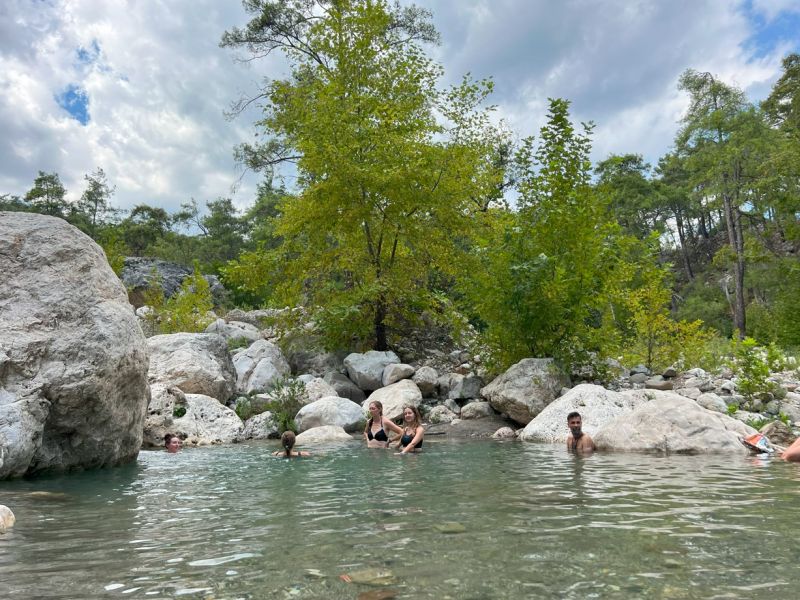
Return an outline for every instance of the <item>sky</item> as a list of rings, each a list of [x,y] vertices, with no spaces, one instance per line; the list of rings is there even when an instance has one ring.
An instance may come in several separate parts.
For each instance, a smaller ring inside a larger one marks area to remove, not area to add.
[[[232,157],[235,144],[253,140],[258,112],[256,106],[233,119],[226,115],[237,98],[256,93],[265,78],[285,76],[286,64],[277,56],[250,62],[235,61],[235,52],[218,47],[223,31],[247,23],[248,17],[238,0],[1,0],[0,5],[0,193],[24,195],[39,171],[58,172],[72,201],[85,189],[84,176],[101,166],[116,191],[111,204],[127,210],[141,202],[173,211],[192,198],[200,203],[228,196],[240,210],[253,203],[258,174],[243,173]],[[753,102],[765,98],[781,72],[781,59],[790,52],[800,52],[800,0],[419,0],[415,3],[431,10],[443,42],[428,51],[445,69],[444,85],[458,82],[465,73],[494,79],[497,114],[521,137],[536,133],[545,120],[549,96],[570,99],[573,120],[595,122],[593,160],[601,160],[612,154],[637,153],[653,164],[670,149],[688,98],[676,88],[679,75],[688,68],[709,72],[743,89]]]

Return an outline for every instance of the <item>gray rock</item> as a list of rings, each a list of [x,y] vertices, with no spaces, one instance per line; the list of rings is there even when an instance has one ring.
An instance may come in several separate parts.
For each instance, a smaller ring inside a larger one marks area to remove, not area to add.
[[[695,387],[686,387],[675,390],[676,393],[680,395],[693,400],[697,400],[701,395],[702,393],[700,389]]]
[[[444,401],[443,405],[457,416],[459,416],[461,411],[461,407],[452,399],[448,399]]]
[[[736,385],[732,380],[727,380],[719,386],[720,390],[728,394],[734,394],[736,391]]]
[[[417,386],[424,397],[435,397],[437,392],[437,387],[438,373],[434,368],[425,366],[418,369],[413,375],[412,380]]]
[[[768,438],[771,443],[787,447],[791,445],[797,438],[789,427],[781,421],[776,420],[764,425],[759,431]]]
[[[150,358],[148,376],[150,383],[162,383],[176,386],[184,392],[211,396],[222,402],[227,401],[234,393],[236,376],[225,341],[215,334],[177,333],[150,337],[147,341]]]
[[[456,400],[468,399],[472,399],[480,397],[482,387],[484,382],[480,377],[473,375],[464,376],[459,374],[453,373],[450,379],[450,389],[448,394],[448,398]]]
[[[629,379],[630,382],[636,384],[643,384],[649,379],[649,375],[645,373],[635,373],[630,376]]]
[[[688,388],[698,388],[702,392],[708,392],[714,389],[714,386],[710,378],[706,377],[691,377],[684,382],[683,387]]]
[[[501,427],[491,436],[495,439],[515,439],[517,436],[516,432],[510,427]]]
[[[396,419],[402,416],[403,408],[408,405],[419,406],[422,400],[422,395],[416,385],[410,379],[405,379],[386,387],[379,389],[374,392],[362,403],[362,407],[367,410],[371,401],[377,400],[382,403],[384,416],[392,420]]]
[[[241,437],[242,440],[259,440],[272,439],[280,437],[278,426],[272,413],[267,411],[252,417],[245,422]]]
[[[472,401],[463,406],[461,410],[460,417],[462,419],[474,419],[486,417],[493,415],[494,411],[488,401]]]
[[[765,408],[765,412],[771,415],[777,416],[781,411],[781,402],[777,400],[772,400],[766,404]]]
[[[385,367],[390,364],[397,364],[401,362],[395,353],[390,351],[369,351],[365,353],[352,353],[344,359],[344,365],[347,371],[348,376],[358,387],[364,391],[373,391],[383,387],[382,378]]]
[[[266,391],[279,380],[289,376],[290,370],[288,362],[278,347],[274,344],[265,340],[258,340],[243,352],[236,354],[233,361],[237,377],[236,388],[239,392],[247,394],[254,392]]]
[[[211,333],[219,335],[227,342],[231,340],[240,340],[246,342],[242,345],[248,346],[257,340],[262,338],[261,332],[253,325],[243,322],[231,321],[227,322],[222,319],[217,319],[206,328],[206,333]]]
[[[665,378],[673,378],[677,376],[677,370],[673,367],[668,367],[661,375]]]
[[[304,446],[317,445],[335,442],[353,442],[354,438],[345,431],[342,427],[329,425],[311,428],[299,434],[296,439],[296,444]]]
[[[552,443],[566,443],[569,433],[567,426],[567,415],[575,410],[582,415],[583,431],[593,436],[602,426],[619,416],[633,411],[634,408],[649,401],[648,393],[623,393],[615,392],[593,384],[580,384],[547,406],[531,421],[526,426],[520,435],[521,440],[526,441]],[[649,392],[650,396],[655,397],[656,392]]]
[[[525,425],[529,422],[557,397],[561,387],[568,384],[566,376],[559,371],[552,359],[541,359],[530,358],[520,361],[481,390],[482,396],[488,399],[496,411],[505,413],[514,421]]]
[[[244,322],[254,326],[260,331],[270,325],[287,310],[285,309],[261,309],[246,311],[237,308],[232,310],[227,313],[226,318],[230,321]]]
[[[384,369],[382,377],[382,385],[387,386],[403,379],[409,378],[413,376],[416,370],[413,366],[401,363],[399,364],[389,364]]]
[[[641,364],[636,366],[630,370],[630,375],[642,374],[647,375],[649,376],[651,372],[649,368],[648,368],[644,365]]]
[[[664,378],[663,376],[655,376],[645,381],[645,388],[649,389],[653,389],[663,391],[669,391],[673,389],[673,382]]]
[[[685,373],[690,377],[707,378],[709,374],[701,368],[692,368]]]
[[[336,372],[327,372],[323,379],[335,390],[337,396],[349,399],[357,403],[362,403],[366,396],[362,390],[352,381],[346,375]]]
[[[366,422],[366,414],[362,407],[348,399],[334,396],[328,396],[302,407],[295,417],[295,422],[300,432],[325,425],[339,426],[349,433],[362,430]]]
[[[305,396],[302,400],[303,404],[309,404],[325,397],[337,397],[338,394],[334,387],[329,384],[322,378],[310,376],[309,380],[303,382],[305,386]]]
[[[131,295],[134,299],[141,296],[144,291],[159,284],[166,299],[175,295],[180,289],[185,279],[193,274],[193,268],[178,264],[152,258],[138,257],[125,257],[121,277],[124,287],[131,291]],[[208,282],[213,301],[216,306],[222,305],[227,301],[228,295],[227,291],[215,275],[203,275],[204,279]]]
[[[744,423],[749,422],[760,420],[763,418],[761,414],[744,410],[738,410],[733,414],[733,418],[739,421]]]
[[[146,343],[123,286],[109,266],[102,249],[87,236],[61,219],[36,214],[0,212],[0,479],[48,471],[57,472],[116,465],[134,460],[141,448],[143,423],[149,395]]]
[[[187,410],[184,416],[173,419],[174,433],[180,435],[186,445],[198,446],[216,444],[229,444],[240,439],[244,428],[244,423],[233,410],[223,405],[215,398],[206,395],[186,393]]]
[[[726,415],[704,409],[694,401],[670,392],[653,392],[659,394],[657,401],[642,404],[629,413],[621,416],[603,426],[593,438],[598,450],[609,450],[688,454],[715,453],[748,454],[739,438],[755,433],[754,429]]]
[[[427,417],[429,422],[433,424],[444,423],[450,423],[458,416],[445,406],[443,405],[439,405],[434,407],[433,407]]]
[[[708,410],[721,413],[727,413],[727,405],[721,397],[713,393],[703,393],[695,400],[699,405]]]

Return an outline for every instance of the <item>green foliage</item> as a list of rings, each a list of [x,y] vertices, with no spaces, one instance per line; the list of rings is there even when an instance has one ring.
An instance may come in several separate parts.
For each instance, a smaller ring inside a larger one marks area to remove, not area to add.
[[[280,434],[288,430],[297,431],[297,427],[293,419],[302,407],[306,392],[304,382],[288,377],[275,381],[267,391],[259,392],[260,398],[255,394],[238,398],[235,407],[236,414],[243,420],[245,420],[269,410]]]
[[[183,332],[203,332],[214,319],[209,313],[214,309],[209,285],[200,272],[196,263],[194,272],[184,280],[178,292],[171,298],[165,300],[157,273],[154,268],[150,283],[143,296],[143,302],[153,310],[145,316],[146,327],[150,335]]]
[[[726,412],[729,417],[730,415],[732,418],[739,409],[739,406],[733,403],[729,403],[731,404],[727,404]]]
[[[496,192],[496,174],[484,133],[492,131],[487,111],[479,108],[492,89],[491,82],[466,80],[444,93],[436,88],[442,69],[427,57],[418,43],[436,38],[427,12],[379,1],[369,2],[347,0],[331,3],[321,12],[312,12],[312,2],[261,2],[247,6],[256,15],[245,30],[234,29],[223,37],[223,46],[244,46],[255,54],[283,51],[293,69],[288,80],[273,80],[264,94],[268,101],[261,125],[269,138],[263,145],[240,147],[239,158],[252,168],[268,170],[287,160],[297,161],[298,197],[286,197],[278,204],[271,238],[283,240],[277,249],[265,242],[259,251],[247,254],[225,270],[225,277],[259,296],[268,290],[276,302],[323,307],[317,321],[332,346],[369,331],[373,347],[385,350],[392,327],[431,301],[426,268],[451,275],[464,265],[463,250],[452,241],[470,231],[471,215],[482,207],[485,196]]]
[[[700,364],[707,352],[707,345],[713,335],[703,328],[702,322],[674,321],[669,314],[670,289],[665,284],[666,272],[660,269],[651,271],[649,278],[641,287],[630,292],[627,298],[631,319],[632,338],[625,351],[625,359],[628,364],[645,364],[650,370],[662,370],[669,366],[689,367]]]
[[[250,342],[249,338],[245,337],[237,337],[233,338],[229,338],[227,341],[227,346],[230,351],[233,351],[241,348],[245,348],[249,346]]]
[[[773,344],[764,347],[760,346],[753,338],[747,337],[741,340],[733,339],[733,355],[730,365],[736,376],[736,382],[737,388],[746,398],[750,399],[775,392],[779,386],[773,381],[769,380],[769,376],[773,372],[782,370],[787,363],[787,358],[779,348]]]
[[[186,406],[180,405],[175,407],[173,410],[173,417],[175,418],[179,418],[184,417],[187,411]]]
[[[24,199],[31,207],[34,211],[39,213],[63,218],[67,215],[68,207],[65,199],[66,191],[57,173],[46,173],[43,171],[39,171],[33,186],[26,194]]]

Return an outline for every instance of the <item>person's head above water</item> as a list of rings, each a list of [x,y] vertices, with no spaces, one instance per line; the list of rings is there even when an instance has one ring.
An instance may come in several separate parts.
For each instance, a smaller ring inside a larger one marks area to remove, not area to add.
[[[378,420],[383,414],[383,406],[381,402],[377,400],[372,400],[369,404],[369,410],[372,420]]]
[[[415,428],[421,426],[422,418],[418,408],[413,405],[408,405],[403,408],[403,419],[405,427],[411,427]]]
[[[582,420],[581,416],[578,412],[574,411],[569,413],[567,417],[567,423],[573,437],[577,438],[581,436]]]
[[[293,431],[287,430],[282,434],[281,439],[281,443],[284,448],[286,456],[290,456],[296,441],[296,436]]]
[[[182,441],[179,436],[174,434],[169,433],[164,436],[165,446],[168,452],[172,453],[176,453],[181,449],[182,445]]]

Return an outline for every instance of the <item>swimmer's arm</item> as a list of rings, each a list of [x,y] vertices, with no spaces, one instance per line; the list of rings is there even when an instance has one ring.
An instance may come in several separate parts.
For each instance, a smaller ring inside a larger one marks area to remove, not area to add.
[[[402,453],[406,453],[410,452],[415,449],[418,443],[423,439],[424,435],[424,427],[420,426],[416,428],[415,434],[413,438],[409,444],[400,452]]]

